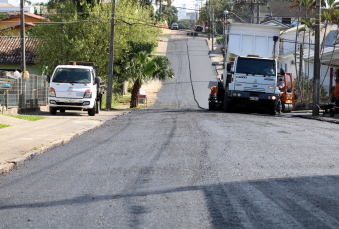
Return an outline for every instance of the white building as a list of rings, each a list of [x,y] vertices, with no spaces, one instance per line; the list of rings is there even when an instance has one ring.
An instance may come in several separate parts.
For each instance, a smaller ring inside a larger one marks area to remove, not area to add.
[[[297,38],[297,51],[295,51],[295,46],[296,34],[297,26],[292,28],[281,32],[280,38],[280,50],[278,60],[278,69],[284,68],[286,73],[292,73],[293,79],[300,75],[299,74],[300,59],[302,62],[302,75],[311,78],[313,78],[314,74],[314,40],[315,42],[314,32],[308,33],[308,29],[306,27],[306,33],[300,32]],[[322,55],[321,62],[323,63],[330,60],[332,53],[333,49],[333,45],[336,41],[336,32],[337,28],[332,26],[328,26],[326,30],[326,37],[322,50]],[[321,82],[324,81],[323,85],[326,90],[329,91],[330,84],[329,73],[330,75],[330,70],[328,66],[322,64],[321,67],[320,74]],[[333,59],[339,59],[339,44],[338,47],[334,50]],[[323,24],[320,34],[321,40],[322,41],[324,37],[325,27]],[[303,56],[301,59],[300,57],[300,44],[302,44],[303,52]],[[301,25],[297,28],[299,29],[304,27],[304,25]]]
[[[0,0],[0,13],[9,13],[9,15],[14,14],[20,13],[20,0]],[[26,13],[30,13],[34,14],[36,10],[37,13],[43,13],[40,6],[34,6],[36,5],[28,6],[30,5],[25,5],[24,8],[24,12]],[[42,8],[44,8],[43,6]]]
[[[178,10],[178,15],[179,19],[181,17],[186,17],[186,4],[183,4],[182,7],[181,6]]]

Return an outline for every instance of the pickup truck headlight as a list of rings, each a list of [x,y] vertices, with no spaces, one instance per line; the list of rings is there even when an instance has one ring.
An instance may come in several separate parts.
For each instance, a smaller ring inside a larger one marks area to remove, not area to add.
[[[49,97],[56,97],[55,89],[51,87],[49,91],[49,95],[48,93]]]
[[[87,89],[84,94],[84,98],[91,98],[92,97],[92,93],[90,89]]]

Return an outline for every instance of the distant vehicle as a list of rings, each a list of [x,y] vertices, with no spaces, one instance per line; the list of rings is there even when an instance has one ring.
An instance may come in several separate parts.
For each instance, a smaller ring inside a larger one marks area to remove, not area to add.
[[[171,27],[172,30],[174,30],[174,29],[178,30],[178,24],[177,23],[173,23]]]
[[[196,32],[201,31],[203,30],[203,27],[199,25],[195,25],[194,30],[194,31],[198,31]]]

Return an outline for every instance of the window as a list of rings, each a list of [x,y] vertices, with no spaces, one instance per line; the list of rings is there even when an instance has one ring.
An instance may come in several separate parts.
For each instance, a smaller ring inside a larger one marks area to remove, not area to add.
[[[259,75],[263,75],[274,76],[276,70],[275,61],[273,60],[256,59],[252,58],[245,58],[239,57],[236,66],[237,64],[236,71],[238,73],[242,73],[255,75],[255,74]]]
[[[291,24],[291,18],[282,18],[282,23],[285,24]]]

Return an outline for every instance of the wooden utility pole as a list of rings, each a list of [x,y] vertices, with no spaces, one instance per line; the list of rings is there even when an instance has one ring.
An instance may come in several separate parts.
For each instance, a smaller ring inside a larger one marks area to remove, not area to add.
[[[213,7],[212,12],[212,45],[211,50],[214,51],[213,43],[214,41],[214,5],[212,5],[212,9]]]
[[[299,54],[300,52],[299,61],[299,86],[301,97],[301,102],[303,99],[303,95],[304,97],[303,90],[303,46],[301,43],[300,45]]]
[[[107,85],[106,110],[110,110],[111,109],[112,99],[112,87],[113,82],[112,80],[113,76],[113,72],[114,52],[114,33],[115,13],[115,0],[112,0],[112,6],[111,25],[110,40],[109,55],[108,72],[107,81]]]
[[[314,62],[314,67],[313,88],[313,108],[312,115],[315,116],[319,116],[319,109],[317,105],[319,102],[320,82],[320,21],[321,9],[320,5],[321,1],[320,0],[316,0],[316,11],[315,32],[315,41]]]
[[[26,70],[25,50],[25,29],[24,10],[24,0],[20,0],[20,20],[21,26],[20,24],[21,46],[21,71],[20,86],[19,105],[20,109],[21,108],[23,107],[24,95],[22,94],[23,92],[23,77]]]
[[[20,31],[21,33],[21,70],[23,74],[26,70],[25,52],[25,28],[24,11],[24,0],[21,0],[20,3],[20,10],[21,12],[20,19],[21,27],[20,25],[21,31]]]

